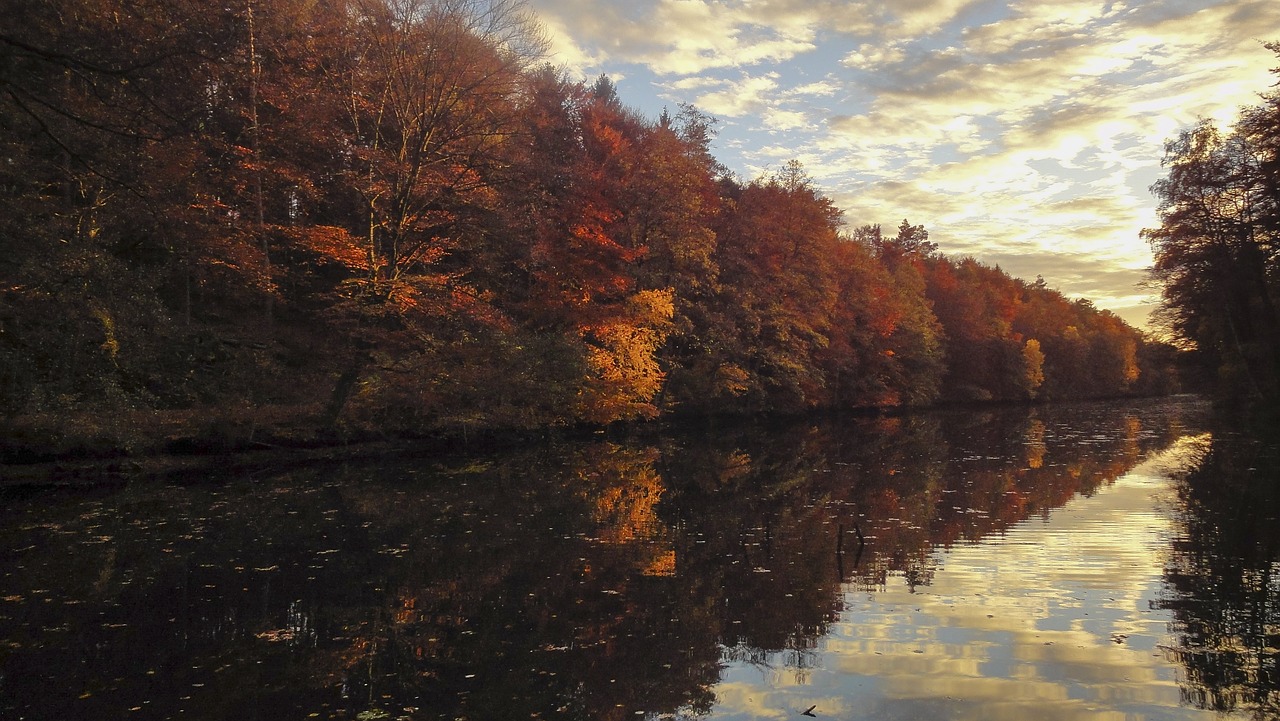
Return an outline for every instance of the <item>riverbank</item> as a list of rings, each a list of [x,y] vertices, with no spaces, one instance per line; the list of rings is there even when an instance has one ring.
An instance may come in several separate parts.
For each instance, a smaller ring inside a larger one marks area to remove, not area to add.
[[[388,430],[350,426],[324,427],[320,405],[211,410],[131,411],[105,418],[94,414],[25,416],[0,421],[0,487],[113,484],[140,477],[197,477],[205,472],[242,473],[378,457],[436,456],[464,452],[473,453],[541,441],[665,429],[687,429],[711,423],[738,424],[752,419],[742,416],[675,416],[648,423],[526,429],[457,426],[426,431]],[[940,404],[924,408],[854,409],[813,413],[857,417],[927,411],[953,411],[958,408],[989,409],[1011,405],[1007,402]]]
[[[518,431],[509,429],[461,427],[430,432],[389,431],[348,426],[327,427],[322,424],[321,406],[280,406],[229,410],[131,411],[106,418],[87,414],[76,416],[26,416],[0,421],[0,486],[47,486],[110,483],[141,476],[189,476],[203,471],[242,472],[375,457],[449,453],[461,450],[501,447],[546,438],[552,429]],[[592,432],[588,429],[555,429],[561,436]]]

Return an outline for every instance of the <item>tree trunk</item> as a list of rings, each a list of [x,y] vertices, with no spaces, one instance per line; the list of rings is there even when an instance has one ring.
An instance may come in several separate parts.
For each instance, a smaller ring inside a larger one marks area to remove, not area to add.
[[[256,51],[256,38],[252,0],[247,5],[248,50],[250,67],[248,108],[250,124],[250,149],[255,166],[251,178],[254,201],[254,232],[258,235],[262,250],[265,275],[269,282],[272,272],[269,238],[265,232],[264,205],[261,171],[260,130],[257,106],[259,67]],[[273,299],[271,291],[267,292],[264,307],[265,323],[269,336],[273,325]]]
[[[324,427],[331,428],[335,426],[342,411],[355,388],[361,372],[369,359],[367,355],[361,353],[353,362],[339,377],[334,388],[324,416]]]

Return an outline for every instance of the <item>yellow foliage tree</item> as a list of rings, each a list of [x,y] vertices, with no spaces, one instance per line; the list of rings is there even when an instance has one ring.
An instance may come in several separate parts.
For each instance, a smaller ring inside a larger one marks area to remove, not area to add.
[[[656,354],[670,332],[673,313],[673,292],[669,289],[640,291],[628,298],[623,311],[613,318],[584,329],[584,336],[588,344],[587,362],[591,377],[581,395],[580,416],[591,422],[602,423],[639,418],[654,418],[659,411],[654,401],[662,387],[665,374],[658,364]]]
[[[1025,374],[1024,379],[1028,396],[1034,398],[1045,378],[1044,371],[1044,365],[1045,357],[1041,349],[1039,341],[1033,338],[1026,341],[1022,353],[1025,365]]]

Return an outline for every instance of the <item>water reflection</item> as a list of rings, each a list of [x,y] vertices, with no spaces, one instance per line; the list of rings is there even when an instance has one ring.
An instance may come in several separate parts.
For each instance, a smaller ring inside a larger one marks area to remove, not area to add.
[[[974,543],[934,551],[935,573],[929,586],[914,584],[907,574],[894,574],[874,593],[847,589],[840,621],[829,630],[816,671],[772,688],[764,708],[722,707],[718,718],[770,718],[789,707],[815,705],[837,718],[1068,719],[1181,717],[1175,674],[1156,647],[1165,634],[1166,619],[1149,607],[1159,588],[1159,560],[1151,555],[1167,535],[1167,524],[1152,507],[1152,497],[1163,485],[1149,461],[1139,465],[1091,497],[1079,497],[1046,517],[1034,517]],[[1168,464],[1186,455],[1181,442],[1153,459]]]
[[[647,441],[602,440],[464,460],[410,459],[297,471],[277,476],[152,481],[91,493],[49,492],[7,499],[0,520],[0,716],[34,718],[454,718],[476,719],[787,718],[813,705],[826,718],[1025,718],[1029,708],[1046,718],[1105,718],[1107,713],[1184,718],[1183,698],[1221,709],[1194,689],[1221,691],[1225,652],[1245,631],[1195,620],[1237,597],[1218,599],[1231,562],[1197,552],[1200,529],[1220,526],[1184,487],[1181,500],[1163,489],[1166,475],[1202,460],[1198,405],[1167,404],[953,413],[761,427],[720,427]],[[1151,496],[1171,508],[1186,503],[1167,592],[1160,589],[1161,562],[1173,531]],[[1193,652],[1157,648],[1174,616],[1185,645],[1219,652],[1198,671]],[[1269,589],[1252,564],[1237,576],[1254,584],[1253,605]],[[1265,634],[1250,679],[1271,659]],[[1189,668],[1180,690],[1173,660]]]
[[[1169,655],[1186,669],[1182,696],[1186,703],[1212,711],[1238,711],[1258,719],[1280,718],[1280,455],[1280,444],[1261,442],[1251,434],[1223,433],[1201,447],[1201,459],[1178,481],[1179,510],[1174,551],[1164,570],[1168,586],[1160,606],[1173,612],[1177,640]]]

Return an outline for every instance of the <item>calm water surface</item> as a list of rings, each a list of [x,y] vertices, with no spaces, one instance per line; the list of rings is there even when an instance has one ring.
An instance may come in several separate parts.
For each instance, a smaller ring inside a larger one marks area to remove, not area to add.
[[[1276,446],[1214,424],[1198,402],[1177,399],[1136,404],[932,413],[892,419],[824,421],[765,427],[726,426],[656,439],[605,439],[468,458],[416,458],[240,476],[147,480],[100,490],[9,491],[0,509],[0,719],[806,719],[1027,719],[1276,718],[1280,713],[1280,523],[1280,479]]]

